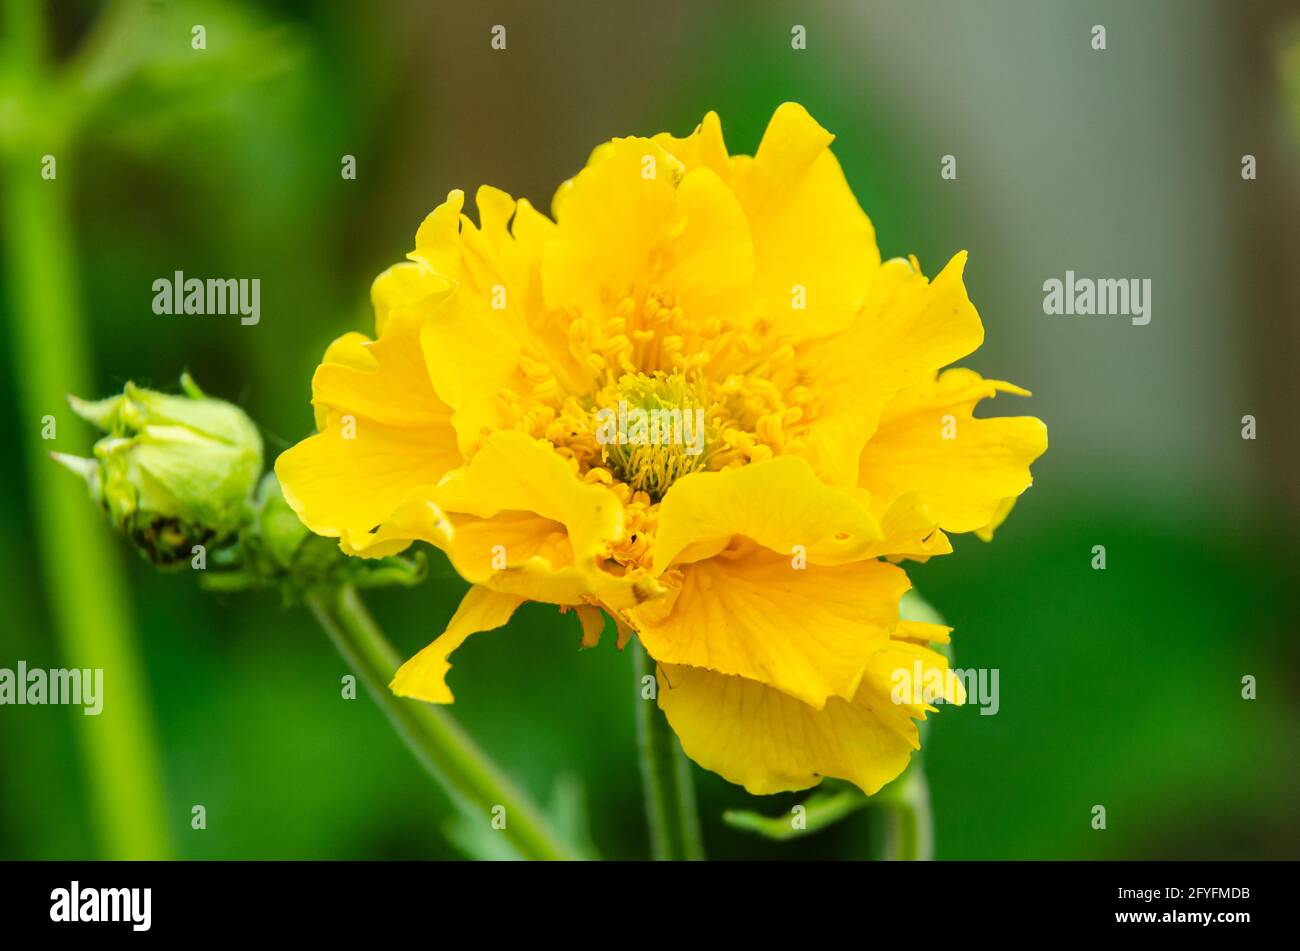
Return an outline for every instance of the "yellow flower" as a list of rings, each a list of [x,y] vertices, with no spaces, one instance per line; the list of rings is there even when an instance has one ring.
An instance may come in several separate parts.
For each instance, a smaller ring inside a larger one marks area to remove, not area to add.
[[[841,776],[871,794],[902,771],[918,742],[915,721],[935,707],[892,700],[894,671],[946,670],[946,660],[928,645],[949,640],[947,627],[899,620],[899,599],[910,583],[896,562],[950,553],[949,532],[989,535],[1030,482],[1029,464],[1046,449],[1046,428],[1034,417],[976,419],[973,408],[984,398],[1025,390],[947,366],[979,347],[984,330],[962,284],[963,252],[928,281],[914,259],[881,261],[872,229],[828,147],[833,137],[795,103],[778,108],[754,157],[729,155],[714,113],[688,137],[621,138],[597,147],[584,170],[557,190],[552,219],[488,186],[477,192],[478,224],[462,213],[463,193],[456,191],[421,224],[409,259],[380,275],[373,287],[377,338],[348,333],[330,346],[312,381],[318,433],[281,455],[276,467],[287,500],[311,529],[363,558],[393,554],[418,539],[440,547],[472,586],[444,633],[399,669],[392,687],[400,695],[449,703],[448,656],[471,634],[500,627],[526,599],[574,609],[584,645],[594,645],[611,616],[622,644],[635,635],[658,664],[659,703],[692,759],[757,794],[804,788]]]

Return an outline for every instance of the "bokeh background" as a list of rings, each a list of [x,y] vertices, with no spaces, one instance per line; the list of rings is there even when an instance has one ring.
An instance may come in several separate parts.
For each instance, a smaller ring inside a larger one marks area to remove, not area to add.
[[[961,537],[955,555],[912,570],[915,585],[954,624],[957,665],[1001,670],[1001,712],[944,711],[925,748],[940,858],[1298,857],[1297,532],[1300,509],[1300,59],[1297,4],[1214,2],[662,2],[65,3],[8,3],[0,43],[0,143],[23,107],[40,113],[49,82],[23,83],[21,45],[43,20],[47,65],[86,92],[75,135],[57,146],[72,273],[55,275],[81,313],[73,328],[22,308],[15,270],[29,252],[19,208],[6,210],[0,350],[2,666],[74,666],[56,633],[57,599],[78,588],[51,582],[50,570],[76,572],[86,550],[74,537],[39,537],[37,483],[71,477],[32,461],[52,448],[84,454],[93,437],[62,405],[36,406],[20,384],[39,353],[84,352],[86,395],[108,395],[129,379],[170,388],[184,367],[211,393],[240,402],[263,425],[270,455],[308,433],[310,373],[329,339],[349,329],[370,330],[369,281],[410,248],[417,225],[451,188],[493,183],[542,207],[597,143],[619,134],[688,133],[708,109],[718,110],[732,152],[751,152],[776,105],[797,99],[839,137],[835,149],[888,257],[915,252],[928,274],[968,248],[967,284],[987,327],[987,343],[966,365],[1033,390],[1033,400],[992,411],[1035,413],[1048,423],[1052,443],[1027,493],[992,545]],[[157,853],[189,858],[403,858],[459,856],[450,808],[368,699],[340,700],[344,665],[307,614],[269,595],[210,597],[187,574],[163,577],[110,537],[108,570],[125,574],[127,617],[157,742],[163,801],[126,825],[152,829]],[[646,837],[634,745],[632,666],[611,644],[580,653],[572,619],[532,605],[503,631],[473,639],[455,656],[456,716],[538,798],[581,787],[592,838],[606,857],[644,856]],[[113,853],[87,770],[85,723],[76,708],[2,707],[0,711],[0,858],[91,858]],[[783,813],[797,796],[760,801],[697,769],[707,848],[714,857],[853,857],[866,854],[867,813],[797,843],[768,843],[720,823],[726,807]],[[262,321],[153,315],[151,282],[174,271],[262,279]],[[1152,279],[1153,321],[1044,316],[1041,283],[1065,273]],[[410,654],[440,631],[465,587],[438,559],[423,587],[368,597],[392,640]],[[10,142],[0,203],[13,196],[12,175],[39,173],[40,142],[18,156]],[[43,414],[58,415],[58,440],[38,440]],[[207,51],[190,50],[191,24],[206,26]],[[489,48],[492,25],[507,26],[507,51]],[[1257,156],[1258,180],[1242,181],[1242,155]],[[190,830],[191,805],[202,803],[209,828]],[[87,501],[85,531],[110,536]],[[1090,49],[1092,25],[1107,27],[1107,50]],[[957,157],[957,180],[940,179],[942,155]],[[791,50],[792,25],[807,27],[807,50]],[[1241,439],[1242,415],[1258,418],[1258,439]],[[1107,806],[1108,829],[1091,828],[1092,805]],[[356,156],[357,180],[340,178],[342,155]],[[1241,699],[1246,674],[1258,678],[1258,700]],[[1106,571],[1089,566],[1097,544],[1107,547]]]

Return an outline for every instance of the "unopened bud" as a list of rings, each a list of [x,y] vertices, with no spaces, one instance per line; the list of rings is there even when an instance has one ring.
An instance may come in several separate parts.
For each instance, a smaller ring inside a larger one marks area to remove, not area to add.
[[[85,478],[93,497],[104,507],[113,523],[154,563],[166,566],[190,561],[193,545],[216,546],[233,535],[247,516],[252,495],[262,468],[262,441],[256,428],[240,407],[205,396],[187,375],[182,376],[183,395],[168,395],[127,383],[122,394],[92,403],[70,396],[72,410],[107,434],[95,444],[93,460],[54,454],[54,459]]]

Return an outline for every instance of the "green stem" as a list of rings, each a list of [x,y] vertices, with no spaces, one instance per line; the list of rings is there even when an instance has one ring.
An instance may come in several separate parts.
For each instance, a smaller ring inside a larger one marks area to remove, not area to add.
[[[643,699],[642,688],[645,676],[654,677],[654,663],[638,642],[632,645],[637,690],[636,713],[638,744],[652,855],[655,860],[701,860],[704,855],[690,765],[676,736],[653,700]]]
[[[897,788],[891,787],[880,794],[879,809],[883,820],[884,830],[883,857],[890,860],[927,861],[933,857],[933,824],[928,785],[921,762],[917,759],[896,782]]]
[[[558,836],[537,806],[512,784],[444,711],[430,704],[396,697],[387,686],[401,661],[351,585],[334,591],[318,591],[307,598],[310,607],[329,637],[421,764],[448,793],[471,821],[490,823],[496,806],[504,807],[506,823],[501,832],[522,858],[551,860],[577,858],[577,851]]]
[[[7,26],[18,28],[5,49],[26,65],[25,76],[17,78],[8,138],[0,133],[0,199],[16,388],[36,540],[60,651],[66,665],[104,670],[106,703],[100,716],[75,716],[90,789],[93,821],[104,855],[112,859],[167,858],[170,854],[160,763],[138,647],[132,631],[122,571],[102,521],[87,517],[85,485],[52,471],[43,418],[54,417],[62,438],[82,436],[81,426],[66,409],[66,393],[92,391],[66,180],[42,178],[42,154],[55,154],[59,171],[75,181],[63,131],[45,94],[48,86],[39,49],[14,50],[42,40],[34,4],[9,2],[5,10]]]

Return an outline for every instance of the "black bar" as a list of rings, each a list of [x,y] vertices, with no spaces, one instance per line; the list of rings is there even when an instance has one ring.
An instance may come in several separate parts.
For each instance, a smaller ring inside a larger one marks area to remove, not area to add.
[[[349,935],[378,942],[418,939],[433,946],[471,933],[488,940],[516,928],[536,939],[586,931],[613,916],[630,928],[650,927],[668,941],[671,934],[728,937],[792,929],[819,943],[848,928],[867,946],[879,935],[913,935],[919,946],[1004,935],[1033,937],[1115,934],[1209,939],[1218,943],[1285,927],[1293,913],[1287,902],[1295,864],[1267,862],[1150,862],[742,863],[682,864],[618,863],[613,869],[578,863],[548,869],[522,863],[94,862],[0,862],[0,926],[6,936],[33,934],[96,940],[101,937],[219,939],[258,936],[335,940]],[[117,915],[117,922],[52,920],[69,916],[74,881],[82,911]],[[147,931],[142,892],[104,894],[103,889],[149,889]]]

